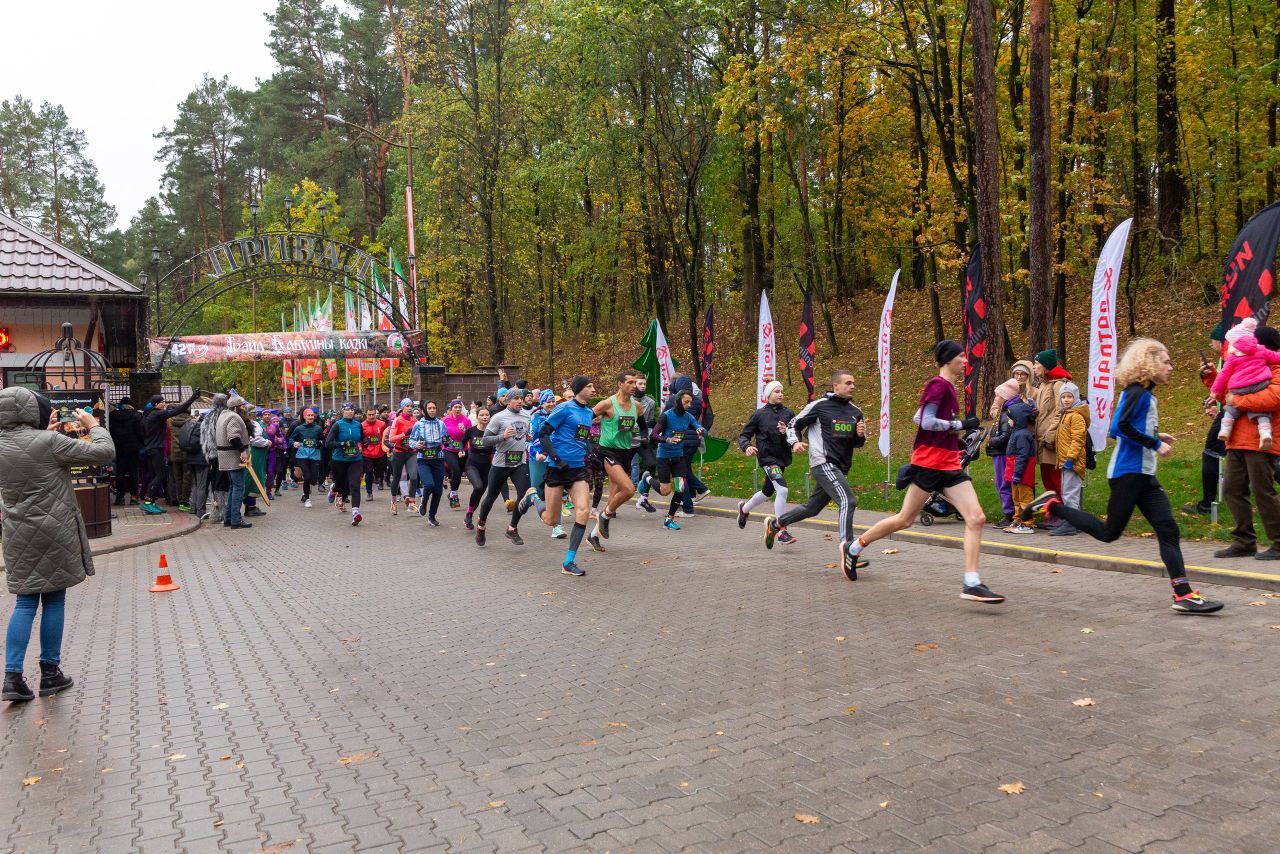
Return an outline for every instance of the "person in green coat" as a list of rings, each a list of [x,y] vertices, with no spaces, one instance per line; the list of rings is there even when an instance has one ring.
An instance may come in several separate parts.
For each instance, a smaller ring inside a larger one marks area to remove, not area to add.
[[[266,515],[264,511],[257,506],[257,499],[261,493],[256,484],[262,482],[265,488],[267,460],[270,442],[265,433],[265,425],[261,419],[262,407],[256,407],[253,411],[253,417],[248,416],[246,407],[245,418],[250,437],[250,465],[257,477],[256,481],[251,477],[246,477],[246,485],[245,516],[253,517]]]

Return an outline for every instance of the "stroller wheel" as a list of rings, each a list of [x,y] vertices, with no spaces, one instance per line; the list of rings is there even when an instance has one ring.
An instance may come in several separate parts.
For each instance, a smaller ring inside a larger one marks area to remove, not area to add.
[[[920,515],[920,522],[924,527],[932,526],[934,522],[934,516],[928,512],[922,512]]]

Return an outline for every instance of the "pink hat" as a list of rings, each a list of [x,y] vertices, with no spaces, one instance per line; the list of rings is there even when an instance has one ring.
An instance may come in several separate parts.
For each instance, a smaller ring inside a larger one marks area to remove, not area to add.
[[[1229,329],[1225,334],[1225,341],[1230,346],[1234,346],[1242,337],[1247,336],[1252,337],[1256,331],[1257,327],[1257,320],[1252,317],[1248,317]]]

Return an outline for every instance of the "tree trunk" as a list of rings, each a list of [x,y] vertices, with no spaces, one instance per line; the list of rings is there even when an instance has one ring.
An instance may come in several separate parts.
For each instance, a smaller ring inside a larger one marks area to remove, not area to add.
[[[1029,198],[1029,222],[1030,350],[1036,352],[1052,347],[1052,305],[1050,291],[1051,263],[1050,257],[1051,223],[1049,162],[1051,143],[1051,121],[1049,99],[1049,0],[1029,0],[1030,35],[1029,58],[1029,141],[1030,163]],[[975,65],[978,36],[975,23]]]
[[[973,80],[972,91],[975,121],[975,169],[981,266],[987,311],[987,345],[981,387],[980,404],[990,399],[996,386],[1005,379],[1005,339],[1000,251],[1000,208],[998,154],[999,137],[995,85],[995,24],[992,0],[969,0],[968,6],[973,28]]]
[[[1155,35],[1156,43],[1156,115],[1158,175],[1157,180],[1157,226],[1162,254],[1170,254],[1178,248],[1182,237],[1181,213],[1188,203],[1188,191],[1181,169],[1178,119],[1176,27],[1175,0],[1157,0]]]

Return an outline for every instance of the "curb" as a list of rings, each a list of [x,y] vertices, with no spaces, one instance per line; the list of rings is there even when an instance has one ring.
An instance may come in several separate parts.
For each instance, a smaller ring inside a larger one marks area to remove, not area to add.
[[[983,540],[981,546],[981,553],[1060,565],[1165,578],[1164,566],[1160,562],[1079,552],[1071,552]],[[1280,592],[1280,575],[1204,566],[1186,565],[1187,578],[1195,582],[1261,589]],[[906,530],[890,535],[889,540],[958,549],[963,549],[963,538],[911,530]],[[837,528],[837,523],[820,519],[808,519],[794,524],[800,527],[820,530]],[[736,510],[701,504],[697,508],[736,518]],[[870,525],[855,523],[853,527],[861,531],[869,530]]]
[[[200,528],[203,523],[199,518],[189,514],[185,514],[189,519],[175,521],[161,530],[152,532],[133,540],[102,545],[96,548],[90,540],[91,554],[95,557],[111,554],[128,549],[152,544],[181,536],[192,532]]]

